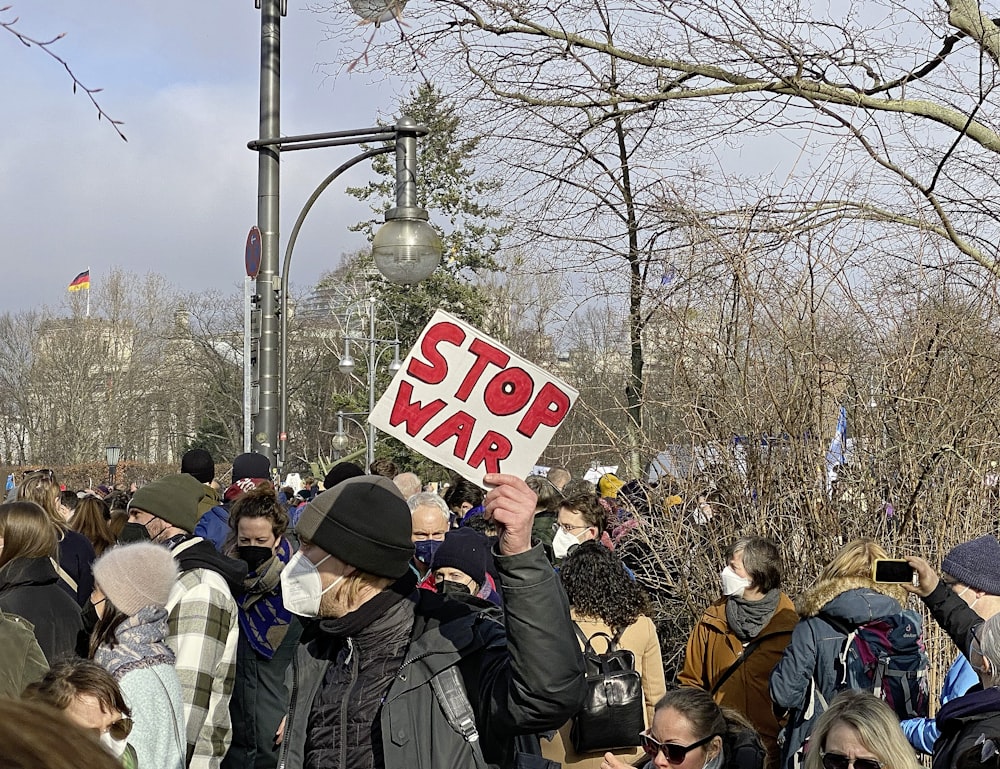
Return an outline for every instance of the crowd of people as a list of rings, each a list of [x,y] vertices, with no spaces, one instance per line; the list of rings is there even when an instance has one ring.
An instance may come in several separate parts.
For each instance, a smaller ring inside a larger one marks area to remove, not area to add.
[[[443,490],[380,460],[367,470],[345,461],[299,491],[275,483],[267,457],[252,453],[235,457],[230,484],[219,486],[213,457],[202,448],[186,452],[176,473],[125,489],[66,490],[50,469],[24,473],[0,507],[0,732],[30,718],[21,735],[0,738],[24,766],[124,766],[130,769],[299,769],[411,767],[773,769],[915,769],[923,753],[938,769],[1000,766],[1000,542],[990,534],[952,548],[938,573],[921,557],[907,556],[906,579],[876,579],[875,567],[889,555],[871,539],[848,542],[795,601],[782,591],[782,558],[776,543],[749,533],[730,544],[720,565],[720,595],[694,624],[676,681],[666,680],[651,602],[617,546],[655,510],[624,506],[617,496],[626,487],[611,475],[592,485],[557,467],[542,476],[485,475],[482,487],[457,476]],[[931,693],[921,617],[909,604],[919,599],[952,639],[958,652],[939,692]],[[39,741],[61,739],[69,756],[97,756],[89,763],[65,764],[66,756]]]

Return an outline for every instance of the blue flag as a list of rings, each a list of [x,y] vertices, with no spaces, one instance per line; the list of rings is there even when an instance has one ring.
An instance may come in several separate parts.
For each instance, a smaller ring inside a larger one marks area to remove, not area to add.
[[[846,408],[842,405],[839,410],[839,414],[835,433],[832,439],[826,455],[826,465],[828,481],[832,480],[836,475],[836,467],[845,464],[845,455],[847,447],[847,415]]]

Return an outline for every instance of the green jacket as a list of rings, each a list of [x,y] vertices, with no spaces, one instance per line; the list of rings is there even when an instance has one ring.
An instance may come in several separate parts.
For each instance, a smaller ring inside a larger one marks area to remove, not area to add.
[[[0,696],[18,699],[28,685],[42,679],[50,667],[35,637],[32,623],[16,615],[0,611]]]

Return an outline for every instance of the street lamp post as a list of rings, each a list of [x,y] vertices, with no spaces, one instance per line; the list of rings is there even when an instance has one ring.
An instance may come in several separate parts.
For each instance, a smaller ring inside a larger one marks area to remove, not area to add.
[[[348,309],[347,323],[344,340],[344,353],[338,364],[339,371],[346,375],[353,373],[356,364],[350,352],[352,342],[367,345],[367,356],[368,417],[375,407],[377,361],[386,350],[392,349],[393,357],[388,367],[389,373],[394,374],[401,368],[399,350],[398,327],[392,320],[395,334],[393,339],[379,338],[377,332],[376,305],[378,301],[375,297],[369,297],[367,301],[368,337],[350,336],[350,319],[354,306]],[[376,436],[374,427],[369,418],[367,434],[367,449],[366,453],[367,467],[369,471],[373,461]],[[340,420],[338,412],[338,434],[342,433]]]
[[[361,160],[396,150],[395,206],[386,212],[386,222],[375,235],[372,251],[376,266],[388,280],[398,283],[415,283],[429,276],[441,261],[441,241],[416,201],[416,139],[429,131],[409,118],[401,117],[394,126],[284,137],[280,133],[280,20],[287,12],[287,0],[255,0],[261,11],[260,103],[259,138],[247,145],[258,154],[258,198],[257,225],[261,233],[261,260],[253,299],[259,322],[258,354],[250,376],[258,388],[257,411],[253,420],[252,449],[267,456],[279,469],[284,465],[287,442],[287,320],[288,274],[292,250],[303,220],[319,196],[337,177]],[[283,151],[384,142],[394,142],[357,154],[324,179],[309,198],[298,217],[286,247],[279,289],[278,256],[279,222],[279,159]]]
[[[108,470],[109,486],[113,489],[116,482],[116,475],[117,467],[119,463],[122,449],[120,445],[110,445],[106,447],[106,459]]]

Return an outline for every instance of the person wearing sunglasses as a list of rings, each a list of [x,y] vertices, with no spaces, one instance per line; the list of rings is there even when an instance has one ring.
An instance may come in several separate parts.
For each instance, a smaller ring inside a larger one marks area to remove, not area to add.
[[[650,727],[639,735],[641,747],[645,755],[645,763],[631,764],[611,753],[605,753],[599,769],[629,769],[633,766],[640,766],[646,769],[763,769],[766,752],[751,723],[738,711],[718,706],[710,694],[699,688],[682,687],[668,691],[657,703]]]
[[[133,726],[131,712],[116,681],[109,672],[93,661],[73,658],[55,663],[41,681],[29,685],[21,697],[25,700],[41,703],[60,711],[68,720],[88,733],[110,754],[119,760],[124,769],[135,769],[138,765],[135,751],[127,742]]]
[[[902,731],[896,714],[886,703],[871,693],[854,690],[846,690],[836,696],[816,722],[810,738],[804,769],[917,769],[920,765],[913,750]]]

